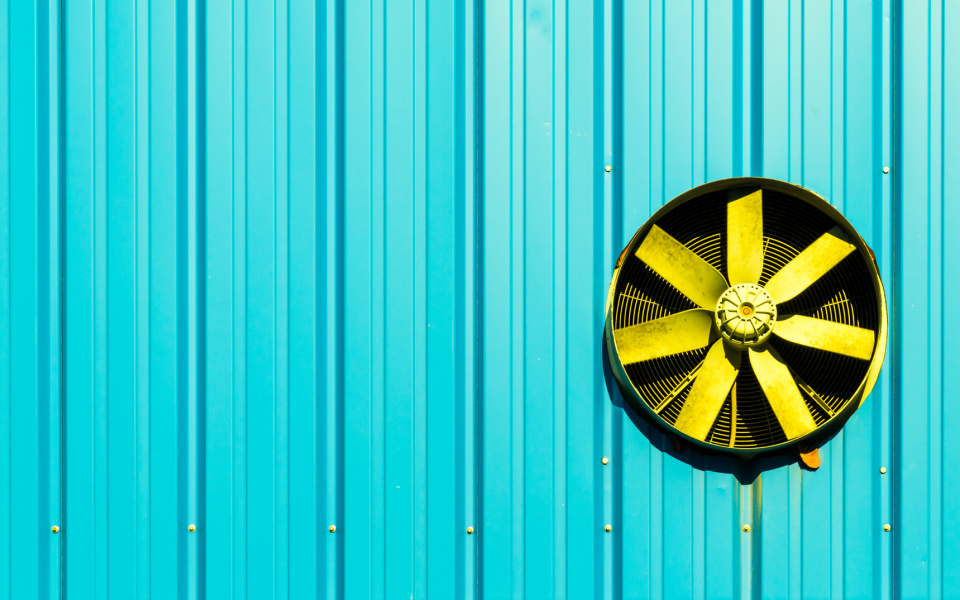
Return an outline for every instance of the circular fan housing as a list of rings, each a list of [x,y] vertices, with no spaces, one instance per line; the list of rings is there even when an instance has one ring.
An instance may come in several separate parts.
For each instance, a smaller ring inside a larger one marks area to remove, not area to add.
[[[606,324],[606,346],[614,376],[625,399],[648,421],[705,451],[731,453],[746,459],[765,453],[812,450],[839,430],[869,393],[878,378],[886,347],[887,322],[884,292],[873,254],[847,220],[823,198],[801,187],[771,179],[737,178],[712,182],[693,189],[669,202],[639,229],[618,260],[609,289]]]

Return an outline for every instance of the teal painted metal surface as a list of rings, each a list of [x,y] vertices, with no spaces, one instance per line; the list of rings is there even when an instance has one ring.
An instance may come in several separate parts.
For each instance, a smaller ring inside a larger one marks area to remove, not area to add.
[[[58,598],[62,539],[50,532],[51,525],[58,523],[62,505],[61,460],[61,351],[61,288],[59,183],[61,179],[58,138],[59,118],[59,39],[56,26],[57,1],[35,3],[3,2],[0,6],[0,220],[0,598]]]
[[[948,2],[783,1],[510,3],[338,2],[7,0],[0,2],[0,483],[0,598],[946,598],[960,595],[959,477],[958,320],[946,307],[960,287],[960,244],[951,233],[960,222],[960,147],[959,8]],[[680,452],[622,403],[602,366],[603,301],[614,261],[631,234],[663,203],[696,184],[741,174],[779,178],[814,189],[845,214],[877,254],[891,306],[891,350],[876,389],[808,473],[787,459],[750,463]]]

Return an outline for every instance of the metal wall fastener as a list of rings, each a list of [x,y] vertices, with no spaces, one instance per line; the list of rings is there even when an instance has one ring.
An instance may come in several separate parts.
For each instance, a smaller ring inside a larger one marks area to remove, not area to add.
[[[55,534],[59,532],[59,527],[55,525],[51,527],[51,532]]]
[[[883,527],[883,531],[888,532],[891,530],[891,525],[887,524],[884,524]]]
[[[603,457],[601,462],[602,462],[603,465],[607,465],[609,463],[609,459],[607,457]]]
[[[472,534],[474,531],[473,527],[468,527],[467,530],[466,529],[468,535]]]
[[[607,532],[611,532],[612,530],[612,529],[611,525],[606,525],[604,528],[605,531]]]
[[[883,173],[885,174],[889,173],[889,167],[885,166],[883,168]]]
[[[190,524],[188,527],[188,531],[190,532],[194,532],[196,531],[196,527],[194,524]]]
[[[611,172],[612,168],[610,165],[606,165],[605,167],[605,171],[607,172]]]
[[[743,532],[750,532],[750,525],[746,524],[742,527]]]
[[[887,471],[888,470],[884,467],[881,467],[880,470],[880,474],[885,474]]]
[[[329,525],[329,530],[332,534],[333,533],[336,531],[336,527],[335,525],[331,525],[330,527]]]

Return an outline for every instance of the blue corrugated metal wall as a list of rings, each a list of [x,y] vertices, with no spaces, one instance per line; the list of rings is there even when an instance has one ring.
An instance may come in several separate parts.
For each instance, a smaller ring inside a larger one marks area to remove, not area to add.
[[[960,6],[948,1],[692,0],[688,2],[507,2],[148,0],[1,0],[0,10],[0,598],[875,598],[960,597],[959,427],[960,320],[944,306],[960,286],[960,241],[950,233],[960,214]],[[843,212],[875,250],[891,301],[891,350],[876,390],[841,433],[821,450],[823,465],[815,474],[778,460],[745,463],[675,451],[614,395],[601,361],[603,305],[613,262],[632,233],[664,202],[698,183],[741,174],[785,179],[820,192]]]
[[[61,352],[60,223],[59,98],[59,39],[55,6],[51,4],[3,1],[0,5],[0,219],[0,598],[58,597],[61,562],[60,540],[50,533],[50,527],[58,522],[63,505],[61,470]]]

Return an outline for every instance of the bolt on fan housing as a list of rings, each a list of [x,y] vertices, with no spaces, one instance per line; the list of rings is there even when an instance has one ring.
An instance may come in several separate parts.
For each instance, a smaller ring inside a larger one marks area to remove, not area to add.
[[[804,188],[773,179],[735,178],[700,185],[669,202],[638,230],[617,261],[607,297],[606,345],[615,379],[624,398],[647,420],[704,451],[730,453],[742,458],[815,447],[837,432],[867,396],[878,378],[886,347],[887,325],[885,295],[873,254],[849,222],[823,198]]]

